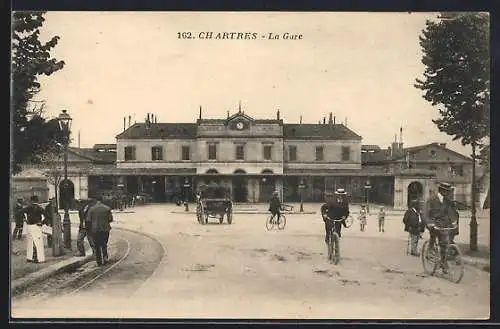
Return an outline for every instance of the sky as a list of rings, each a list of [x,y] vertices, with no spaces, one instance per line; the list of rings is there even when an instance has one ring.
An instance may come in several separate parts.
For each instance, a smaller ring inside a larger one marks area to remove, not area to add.
[[[48,77],[39,77],[43,88],[37,98],[46,100],[48,118],[66,108],[73,118],[72,130],[75,146],[80,132],[80,147],[91,147],[97,143],[116,143],[115,136],[123,130],[123,117],[132,115],[132,121],[143,122],[147,113],[154,113],[160,122],[196,122],[201,105],[203,118],[225,118],[227,112],[236,113],[239,102],[246,114],[258,119],[275,118],[278,108],[285,123],[298,123],[302,114],[302,123],[317,123],[332,112],[338,122],[347,122],[347,127],[363,137],[362,143],[388,147],[402,126],[405,147],[435,142],[445,143],[454,150],[469,156],[471,150],[437,129],[431,120],[439,116],[438,110],[422,98],[422,92],[414,87],[415,79],[422,76],[425,68],[421,61],[422,54],[418,39],[427,19],[436,19],[437,13],[374,13],[318,12],[312,13],[202,12],[48,12],[40,35],[43,41],[57,34],[61,39],[52,52],[52,56],[67,63],[63,69]],[[256,40],[201,39],[199,32],[212,32],[214,37],[220,32],[256,33]],[[303,36],[297,40],[283,40],[284,33]],[[178,32],[190,32],[195,39],[178,38]],[[280,36],[279,40],[267,39],[269,33]]]

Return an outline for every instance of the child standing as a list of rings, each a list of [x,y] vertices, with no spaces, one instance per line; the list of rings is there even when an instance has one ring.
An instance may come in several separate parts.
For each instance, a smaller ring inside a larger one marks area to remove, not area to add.
[[[360,231],[363,232],[364,232],[366,224],[367,219],[366,216],[366,210],[365,205],[362,205],[361,208],[359,217],[360,223]]]
[[[378,216],[378,220],[379,232],[384,232],[385,214],[384,207],[381,207]]]

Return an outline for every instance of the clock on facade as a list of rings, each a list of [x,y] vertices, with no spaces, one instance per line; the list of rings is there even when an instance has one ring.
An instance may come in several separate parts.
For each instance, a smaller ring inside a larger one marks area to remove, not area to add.
[[[244,128],[244,123],[240,121],[240,122],[237,123],[236,126],[237,129],[240,130]]]

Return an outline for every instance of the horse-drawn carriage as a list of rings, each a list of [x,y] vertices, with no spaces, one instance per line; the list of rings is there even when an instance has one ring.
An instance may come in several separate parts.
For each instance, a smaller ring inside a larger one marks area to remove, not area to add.
[[[208,218],[218,218],[220,224],[222,224],[224,219],[225,214],[228,225],[232,223],[232,211],[231,190],[227,187],[216,185],[202,185],[199,190],[196,197],[197,203],[196,213],[198,222],[203,225],[208,223]]]

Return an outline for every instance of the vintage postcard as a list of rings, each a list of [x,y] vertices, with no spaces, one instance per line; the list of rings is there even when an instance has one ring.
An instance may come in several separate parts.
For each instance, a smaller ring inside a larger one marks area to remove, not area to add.
[[[46,12],[12,12],[11,233],[11,320],[27,318],[74,319],[328,319],[478,320],[490,317],[489,108],[490,83],[489,14],[473,12],[159,12],[50,11]]]

